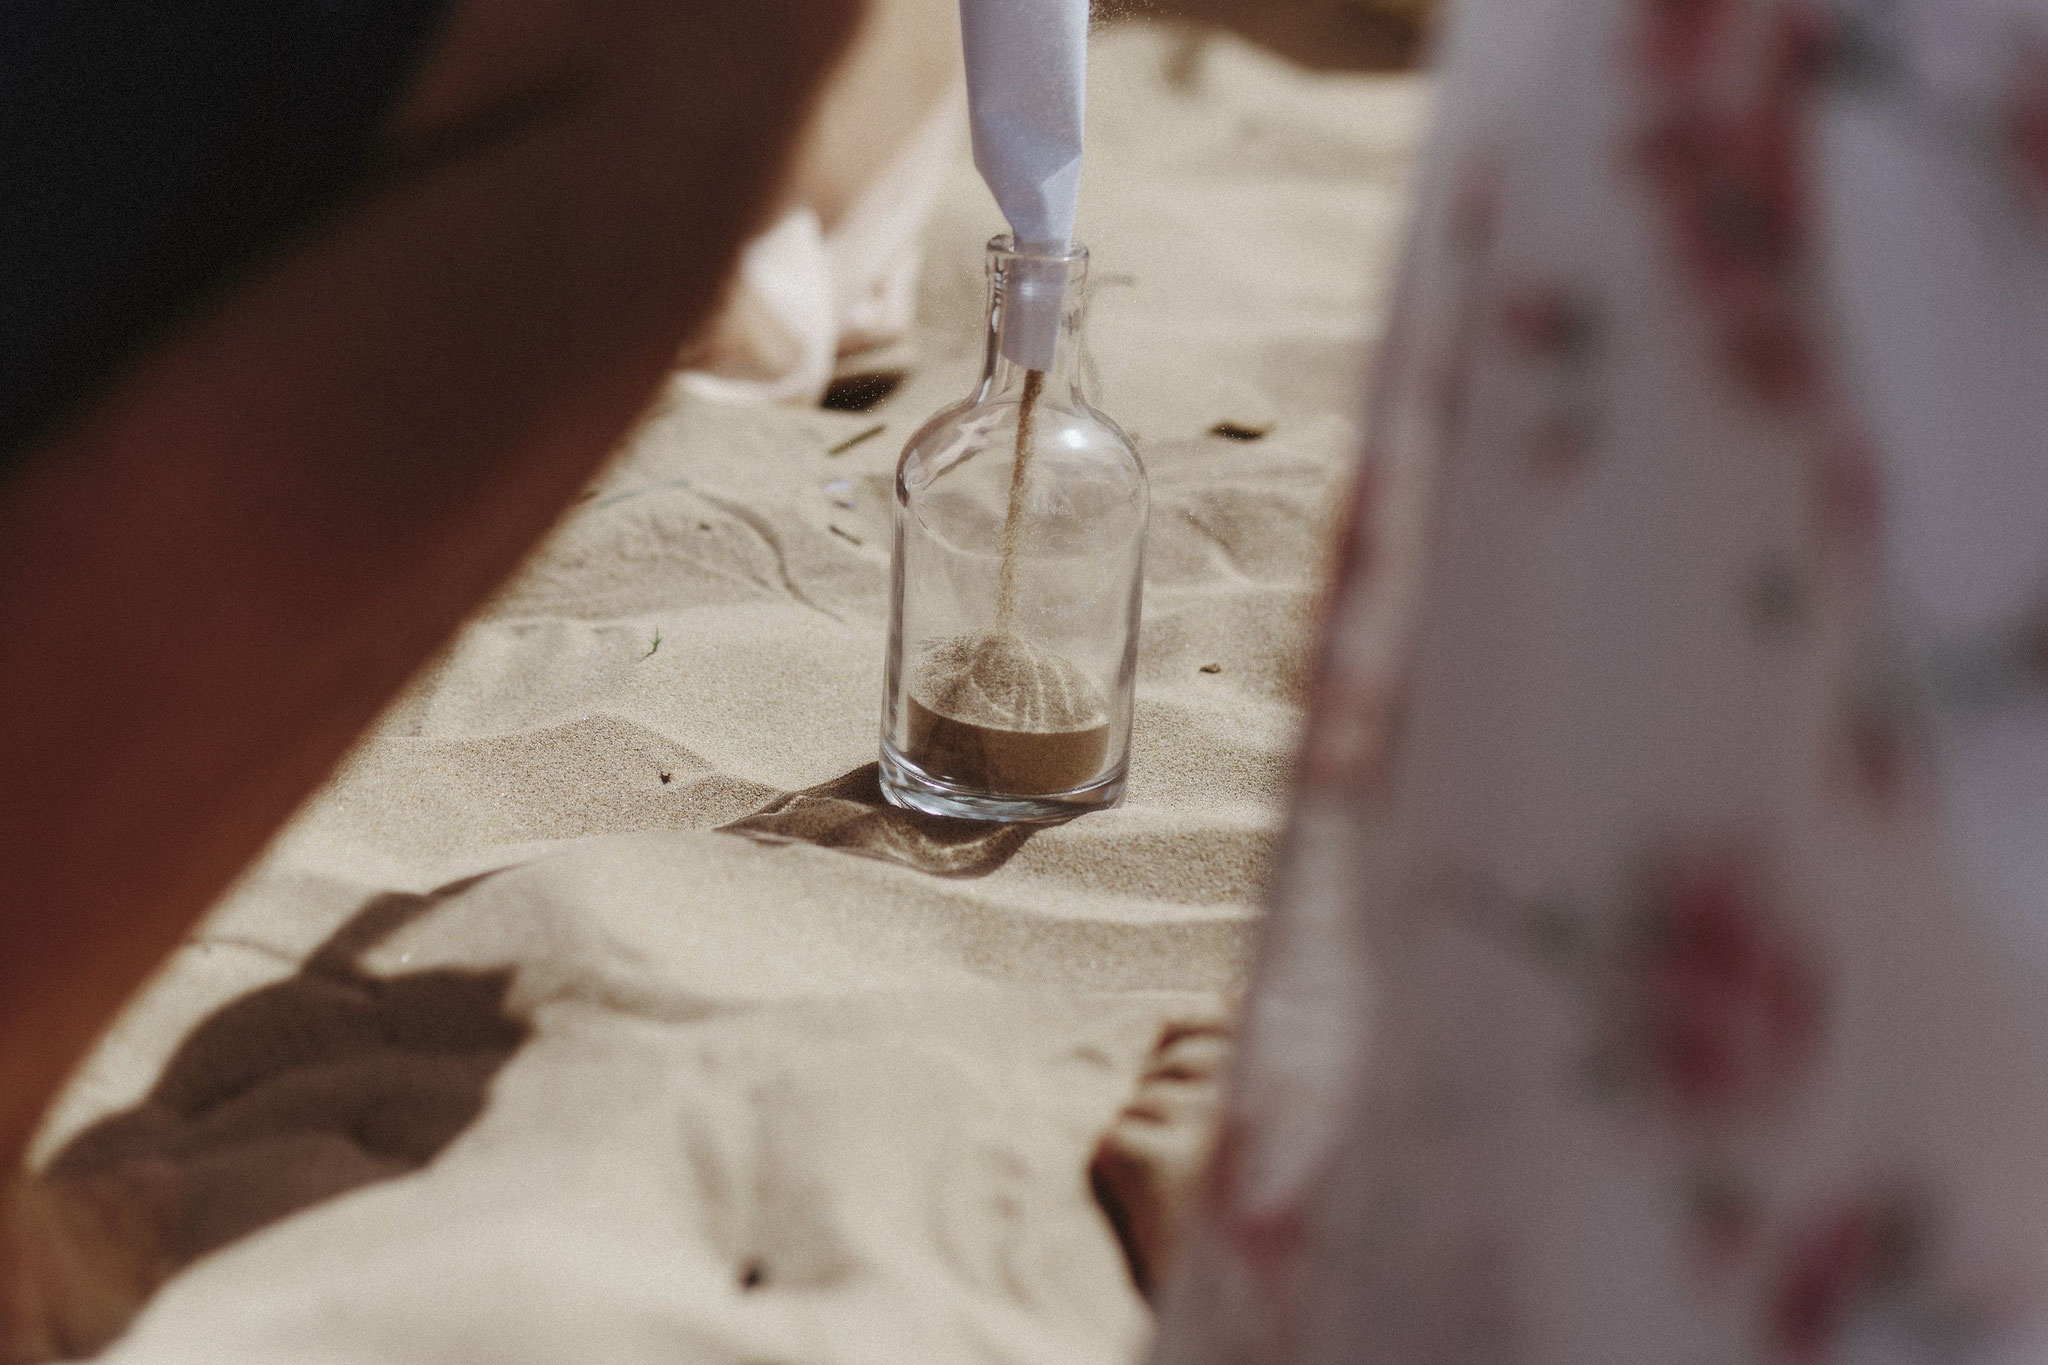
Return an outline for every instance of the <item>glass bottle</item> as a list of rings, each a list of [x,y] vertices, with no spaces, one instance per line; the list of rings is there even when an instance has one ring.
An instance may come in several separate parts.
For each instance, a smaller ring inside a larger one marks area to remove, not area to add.
[[[880,764],[882,792],[895,805],[936,814],[1002,821],[1051,820],[1113,805],[1123,796],[1128,762],[1148,499],[1146,474],[1129,436],[1087,401],[1082,331],[1087,252],[1080,244],[1055,252],[1018,250],[1006,235],[988,244],[988,339],[983,377],[971,397],[936,414],[906,445],[895,480],[895,532]]]

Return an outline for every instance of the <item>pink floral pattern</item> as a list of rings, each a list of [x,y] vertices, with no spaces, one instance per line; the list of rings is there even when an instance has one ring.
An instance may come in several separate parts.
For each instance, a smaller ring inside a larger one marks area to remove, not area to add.
[[[1471,912],[1484,931],[1519,948],[1594,1016],[1583,1072],[1602,1095],[1625,1094],[1640,1098],[1650,1110],[1690,1133],[1711,1135],[1727,1124],[1767,1113],[1802,1082],[1824,1042],[1826,987],[1822,963],[1789,927],[1764,878],[1767,856],[1749,840],[1727,840],[1659,851],[1635,876],[1626,906],[1579,905],[1548,899],[1519,901],[1479,878],[1470,879]]]
[[[1908,1210],[1893,1201],[1860,1201],[1829,1212],[1796,1234],[1774,1281],[1767,1306],[1769,1339],[1774,1351],[1793,1365],[1816,1365],[1826,1359],[1858,1305],[1887,1292],[1910,1273],[1918,1231]]]
[[[1635,1002],[1650,1075],[1662,1099],[1688,1119],[1705,1120],[1762,1108],[1783,1097],[1814,1059],[1823,1012],[1819,970],[1808,952],[1770,918],[1757,879],[1757,860],[1739,848],[1668,860],[1654,869],[1647,920],[1634,967]]]
[[[1445,42],[1441,124],[1374,396],[1366,465],[1331,601],[1290,832],[1252,991],[1225,1135],[1161,1321],[1159,1365],[1576,1365],[1604,1361],[1785,1365],[2033,1365],[2048,1354],[2048,945],[2048,297],[2048,0],[1462,0]],[[1425,521],[1390,532],[1379,501],[1412,468],[1431,471]],[[1403,552],[1420,561],[1404,614],[1383,610]]]
[[[1538,410],[1530,420],[1521,445],[1531,478],[1542,486],[1563,487],[1590,462],[1600,434],[1596,391],[1600,370],[1600,320],[1597,307],[1587,296],[1553,280],[1524,280],[1503,287],[1498,302],[1498,322],[1512,355],[1537,375],[1543,396]]]
[[[1801,435],[1813,515],[1823,543],[1862,559],[1872,550],[1881,495],[1877,470],[1830,354],[1816,275],[1816,210],[1811,165],[1815,105],[1832,71],[1844,61],[1848,40],[1829,12],[1809,0],[1742,4],[1716,0],[1711,19],[1690,13],[1694,6],[1667,0],[1639,0],[1645,34],[1641,88],[1651,112],[1633,145],[1634,161],[1661,206],[1667,241],[1682,275],[1703,303],[1720,367],[1739,390]]]
[[[1648,89],[1653,110],[1634,146],[1635,160],[1657,195],[1679,263],[1712,312],[1721,361],[1738,383],[1763,404],[1784,413],[1815,405],[1824,382],[1807,300],[1813,212],[1807,176],[1809,105],[1822,64],[1823,21],[1801,3],[1766,6],[1759,22],[1755,6],[1643,0]],[[1752,50],[1745,88],[1735,100],[1716,100],[1713,80],[1724,68],[1716,49],[1738,42]]]
[[[1934,1232],[1928,1207],[1907,1188],[1881,1184],[1810,1214],[1785,1237],[1767,1283],[1760,1329],[1768,1359],[1787,1365],[1832,1365],[1843,1358],[1845,1343],[1857,1338],[1883,1341],[1896,1359],[1965,1360],[1980,1352],[1996,1331],[1995,1314],[1985,1306],[1944,1298],[1928,1267]]]

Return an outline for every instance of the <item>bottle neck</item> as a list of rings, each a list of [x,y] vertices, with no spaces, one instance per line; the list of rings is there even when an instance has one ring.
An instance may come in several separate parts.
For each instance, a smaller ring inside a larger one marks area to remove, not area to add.
[[[1015,251],[1007,237],[999,237],[989,244],[987,331],[984,373],[974,401],[1020,401],[1033,370],[1043,375],[1036,385],[1044,400],[1066,405],[1086,403],[1083,331],[1087,249],[1077,244],[1060,252]]]

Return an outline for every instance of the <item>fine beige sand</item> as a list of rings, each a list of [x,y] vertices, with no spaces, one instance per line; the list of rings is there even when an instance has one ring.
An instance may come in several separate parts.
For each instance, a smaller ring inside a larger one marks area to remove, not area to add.
[[[1154,496],[1132,771],[1124,808],[1036,832],[916,820],[880,806],[874,780],[886,599],[888,491],[897,450],[927,414],[967,392],[979,365],[982,241],[1000,226],[964,150],[931,230],[918,337],[880,360],[910,376],[871,413],[721,405],[676,390],[519,579],[469,627],[130,1010],[57,1106],[36,1151],[64,1179],[141,1180],[168,1211],[144,1277],[183,1265],[107,1359],[125,1362],[976,1362],[1119,1363],[1142,1349],[1149,1321],[1112,1227],[1090,1192],[1089,1157],[1148,1071],[1155,1092],[1185,1071],[1149,1058],[1206,1049],[1245,969],[1284,800],[1316,600],[1427,96],[1417,76],[1312,75],[1232,39],[1131,23],[1097,37],[1082,232],[1094,251],[1093,343],[1102,405],[1139,439]],[[1178,1113],[1160,1098],[1124,1126]]]

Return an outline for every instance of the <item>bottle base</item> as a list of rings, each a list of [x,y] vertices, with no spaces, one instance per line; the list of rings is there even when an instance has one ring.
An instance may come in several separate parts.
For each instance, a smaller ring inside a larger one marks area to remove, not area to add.
[[[962,787],[926,773],[895,750],[885,739],[880,752],[879,779],[882,794],[893,806],[930,815],[1003,823],[1054,823],[1118,805],[1123,799],[1127,777],[1124,765],[1086,785],[1073,790],[1041,795],[1002,794]]]

